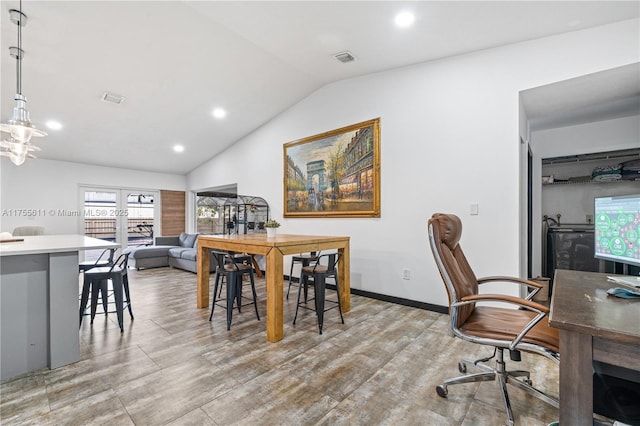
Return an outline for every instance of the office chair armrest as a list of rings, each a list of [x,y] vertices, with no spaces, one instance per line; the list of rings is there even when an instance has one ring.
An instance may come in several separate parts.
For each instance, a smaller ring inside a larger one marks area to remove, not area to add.
[[[541,320],[546,317],[550,309],[533,301],[507,295],[495,294],[484,294],[482,295],[472,295],[463,297],[460,302],[456,302],[451,306],[459,306],[472,303],[488,301],[509,303],[511,304],[515,304],[523,308],[537,313],[537,315],[526,325],[509,345],[509,350],[515,350],[517,346],[525,335]]]
[[[461,302],[456,303],[453,305],[460,305],[478,302],[491,301],[502,302],[519,305],[521,307],[536,312],[549,313],[549,308],[536,302],[514,296],[499,294],[480,294],[476,295],[471,295],[461,298]]]
[[[517,277],[505,276],[491,276],[478,279],[478,284],[484,284],[490,282],[510,282],[528,286],[528,287],[539,288],[544,287],[540,283],[526,279],[521,278]]]
[[[478,284],[483,284],[491,282],[509,282],[527,286],[528,293],[525,300],[532,300],[533,298],[543,287],[540,283],[530,280],[517,277],[505,276],[491,276],[478,279]]]

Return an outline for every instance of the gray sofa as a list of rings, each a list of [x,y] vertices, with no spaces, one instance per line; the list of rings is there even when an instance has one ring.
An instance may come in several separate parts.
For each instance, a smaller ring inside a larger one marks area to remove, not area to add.
[[[183,232],[178,236],[163,236],[155,237],[153,246],[140,246],[129,250],[129,266],[137,269],[141,269],[170,266],[186,270],[195,273],[197,272],[197,238],[198,234],[188,234]],[[210,261],[210,271],[214,272],[217,265],[216,257],[212,254]]]

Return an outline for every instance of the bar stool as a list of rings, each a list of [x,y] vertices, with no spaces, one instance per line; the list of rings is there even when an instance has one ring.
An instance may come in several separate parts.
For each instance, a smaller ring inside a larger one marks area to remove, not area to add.
[[[79,262],[79,272],[82,273],[86,271],[95,267],[99,267],[110,266],[113,264],[113,260],[115,251],[114,249],[104,249],[97,260],[91,260],[87,261]],[[108,253],[109,253],[108,257],[105,259],[102,258]]]
[[[293,271],[295,263],[301,263],[301,267],[309,266],[311,262],[317,261],[317,252],[313,251],[308,254],[301,254],[292,256],[291,263],[289,278],[289,283],[287,292],[286,299],[288,299],[292,284]],[[300,282],[297,284],[300,285]]]
[[[82,274],[86,271],[92,269],[96,267],[107,267],[112,265],[115,251],[115,249],[105,249],[96,260],[90,260],[79,262],[79,273]],[[107,309],[107,294],[101,294],[101,298],[103,306],[105,313]],[[107,258],[103,259],[107,253],[109,253]],[[81,302],[81,295],[80,300]]]
[[[84,312],[88,301],[89,291],[91,291],[91,325],[96,315],[97,306],[98,292],[101,292],[102,296],[105,315],[114,312],[117,314],[118,322],[121,332],[124,332],[123,319],[123,312],[125,304],[128,308],[132,321],[134,318],[131,304],[127,272],[128,254],[122,253],[111,266],[95,267],[85,271],[79,314],[80,325],[81,325]],[[112,281],[113,294],[115,301],[115,311],[108,311],[105,302],[108,298],[108,282]]]
[[[313,278],[315,309],[318,322],[319,334],[322,334],[323,326],[324,312],[334,308],[337,306],[339,311],[342,324],[344,324],[344,320],[341,309],[340,292],[338,279],[338,275],[336,267],[340,258],[340,253],[332,253],[328,254],[318,255],[314,265],[304,266],[301,271],[296,308],[293,324],[295,325],[299,307],[314,310],[306,305],[307,301],[307,288],[309,284],[309,277]],[[326,309],[325,308],[325,300],[326,278],[334,278],[337,295],[337,302],[330,300],[326,301],[336,304]],[[321,260],[326,257],[328,260],[326,266],[321,264]],[[305,301],[300,301],[302,290],[305,294]]]
[[[253,301],[257,319],[260,320],[257,305],[257,297],[252,265],[244,263],[238,262],[236,256],[232,253],[223,253],[217,252],[218,260],[218,265],[216,269],[215,286],[214,286],[212,307],[209,321],[212,320],[214,309],[220,297],[219,287],[221,278],[226,279],[226,299],[227,321],[227,330],[230,330],[231,325],[234,301],[235,301],[239,312],[241,312],[242,302],[242,280],[244,275],[248,275],[250,279]]]
[[[232,262],[234,263],[251,265],[252,261],[252,256],[245,253],[230,253],[222,251],[212,250],[212,254],[216,257],[217,263],[216,267],[225,263]],[[222,285],[220,285],[218,292],[218,298],[220,298],[222,291]],[[226,276],[222,275],[222,280],[226,280]]]

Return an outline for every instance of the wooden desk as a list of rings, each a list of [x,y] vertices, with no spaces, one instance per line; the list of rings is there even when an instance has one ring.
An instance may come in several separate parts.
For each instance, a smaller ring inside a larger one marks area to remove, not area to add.
[[[610,365],[621,366],[628,369],[640,371],[640,302],[608,296],[606,290],[619,285],[607,281],[607,274],[577,271],[557,270],[555,276],[549,324],[553,327],[560,329],[560,367],[559,372],[560,424],[591,425],[593,421],[593,361],[600,361]]]
[[[269,239],[264,233],[250,234],[218,235],[198,235],[197,308],[205,308],[209,306],[210,253],[211,249],[266,256],[267,328],[267,341],[274,342],[283,339],[283,256],[313,251],[320,251],[337,249],[342,255],[338,270],[342,310],[347,313],[350,309],[350,237],[279,234],[275,237]]]

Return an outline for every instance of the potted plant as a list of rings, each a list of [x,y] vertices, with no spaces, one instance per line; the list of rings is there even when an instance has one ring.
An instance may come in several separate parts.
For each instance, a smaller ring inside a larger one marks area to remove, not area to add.
[[[267,237],[275,237],[276,233],[276,229],[281,226],[280,223],[273,219],[269,219],[271,220],[266,221],[264,227],[266,228],[267,232]]]

